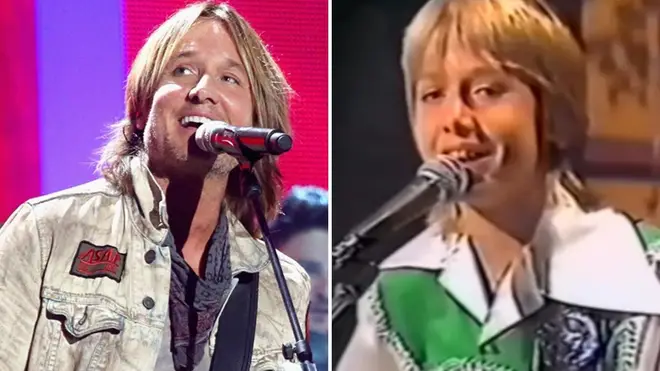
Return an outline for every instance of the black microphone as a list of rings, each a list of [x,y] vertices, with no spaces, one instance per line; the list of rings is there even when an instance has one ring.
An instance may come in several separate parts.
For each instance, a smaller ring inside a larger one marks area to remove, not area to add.
[[[455,201],[470,190],[474,181],[474,176],[472,172],[458,161],[447,157],[434,162],[425,163],[419,169],[415,178],[402,190],[386,203],[377,211],[352,230],[342,241],[339,245],[333,248],[333,270],[339,268],[362,248],[375,242],[384,236],[398,231],[425,214],[436,204],[441,203]]]
[[[278,129],[250,127],[239,127],[233,126],[221,121],[214,121],[202,124],[196,131],[195,136],[195,141],[198,147],[204,151],[212,153],[227,153],[235,156],[258,155],[268,154],[271,155],[278,155],[290,150],[292,146],[292,137]]]
[[[380,249],[369,252],[370,256],[363,255],[368,247],[374,246],[384,237],[400,231],[425,214],[437,203],[456,201],[469,192],[475,180],[474,174],[459,162],[450,158],[443,158],[436,162],[431,162],[421,165],[414,180],[385,204],[376,212],[355,228],[337,245],[333,247],[333,284],[332,317],[333,324],[338,323],[349,308],[353,307],[375,278],[379,264],[392,253],[391,249]],[[342,273],[345,263],[351,261],[360,263],[361,269]]]

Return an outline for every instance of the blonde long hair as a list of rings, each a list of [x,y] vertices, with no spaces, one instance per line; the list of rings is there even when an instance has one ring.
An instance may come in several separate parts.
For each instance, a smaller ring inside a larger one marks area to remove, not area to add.
[[[405,92],[410,122],[414,125],[416,94],[415,85],[420,76],[424,56],[428,48],[437,47],[443,56],[451,38],[463,47],[477,55],[484,55],[499,68],[513,74],[530,86],[537,99],[539,110],[537,139],[541,152],[547,154],[551,168],[549,178],[553,180],[548,197],[549,205],[568,204],[587,210],[598,208],[601,204],[572,170],[582,158],[589,125],[585,107],[586,93],[586,77],[584,52],[569,30],[543,0],[431,0],[418,12],[405,32],[401,64],[404,72]],[[458,208],[454,207],[453,215],[445,216],[443,223],[447,223],[457,216]],[[434,218],[447,212],[432,212]]]
[[[204,2],[193,4],[180,10],[163,23],[151,34],[133,62],[128,78],[125,94],[125,118],[111,126],[108,143],[101,149],[97,169],[107,180],[124,193],[131,193],[133,189],[128,163],[124,158],[138,155],[144,151],[143,132],[137,129],[137,123],[146,119],[160,78],[170,58],[189,29],[199,21],[210,19],[220,21],[226,28],[235,43],[248,76],[253,98],[254,126],[276,128],[290,134],[289,99],[292,92],[282,72],[253,28],[232,7],[225,3]],[[262,187],[262,203],[269,219],[273,219],[278,213],[282,187],[281,174],[273,157],[265,157],[256,164],[255,171]],[[230,174],[226,198],[227,206],[254,236],[258,235],[257,224],[249,203],[239,196],[240,187],[237,168]]]

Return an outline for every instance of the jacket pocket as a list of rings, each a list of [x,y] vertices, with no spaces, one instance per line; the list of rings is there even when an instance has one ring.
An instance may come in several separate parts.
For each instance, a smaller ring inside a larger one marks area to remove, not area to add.
[[[47,349],[46,368],[55,370],[90,371],[110,369],[113,354],[118,352],[120,345],[120,340],[124,327],[125,318],[102,304],[84,304],[47,299],[43,301],[48,331],[44,340]]]
[[[124,317],[99,304],[95,305],[91,305],[77,304],[46,299],[46,310],[52,319],[60,320],[65,331],[75,339],[82,339],[92,334],[102,332],[119,333],[123,330],[124,324]]]

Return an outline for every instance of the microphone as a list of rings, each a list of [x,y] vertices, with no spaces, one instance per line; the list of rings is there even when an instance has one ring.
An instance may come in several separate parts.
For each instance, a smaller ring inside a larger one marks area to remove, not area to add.
[[[342,241],[339,245],[333,248],[333,270],[338,269],[360,249],[375,242],[383,236],[398,231],[429,211],[436,204],[454,201],[469,192],[474,182],[474,174],[457,160],[446,157],[437,161],[425,163],[418,170],[416,177],[402,190],[386,203],[376,212],[352,230]]]
[[[459,162],[450,158],[442,158],[438,161],[426,163],[420,167],[415,178],[402,190],[385,204],[375,213],[355,228],[332,250],[333,262],[333,284],[332,317],[333,324],[337,323],[346,311],[354,306],[375,277],[375,267],[392,252],[387,249],[377,250],[364,261],[360,260],[362,255],[354,261],[363,265],[359,270],[342,274],[341,270],[346,262],[355,258],[358,253],[375,244],[385,235],[389,235],[404,228],[428,211],[438,203],[455,201],[469,192],[475,180],[474,174]],[[350,277],[351,284],[346,281],[346,277]]]
[[[292,146],[292,137],[278,129],[250,127],[239,127],[233,126],[221,121],[205,122],[196,130],[195,137],[195,141],[198,147],[205,152],[214,153],[226,153],[235,156],[247,157],[257,155],[278,155],[290,150]]]

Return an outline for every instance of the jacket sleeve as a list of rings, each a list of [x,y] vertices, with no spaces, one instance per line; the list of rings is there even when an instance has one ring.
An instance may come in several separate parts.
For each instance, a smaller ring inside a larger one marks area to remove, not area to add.
[[[22,204],[12,215],[0,230],[0,366],[0,370],[24,370],[27,364],[29,351],[40,308],[40,292],[43,263],[38,225],[32,206],[28,204]]]
[[[337,371],[350,371],[354,370],[369,371],[397,371],[398,367],[394,358],[381,341],[377,333],[377,323],[370,309],[370,303],[368,299],[372,290],[376,290],[375,283],[359,301],[357,308],[357,324],[352,336],[338,364],[334,369]]]

